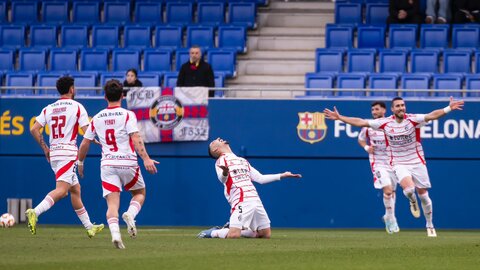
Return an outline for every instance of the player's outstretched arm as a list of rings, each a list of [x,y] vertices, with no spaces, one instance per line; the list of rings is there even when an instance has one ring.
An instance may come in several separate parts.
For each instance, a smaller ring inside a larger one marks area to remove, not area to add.
[[[84,138],[81,143],[79,148],[78,155],[78,173],[81,178],[85,177],[84,176],[84,161],[88,152],[91,142],[91,140]]]
[[[157,173],[157,169],[155,165],[155,164],[159,164],[159,162],[151,159],[148,154],[145,148],[143,140],[140,135],[139,132],[135,132],[130,134],[130,138],[131,137],[134,144],[135,149],[138,154],[142,159],[144,161],[144,165],[146,169],[149,173],[153,174]]]
[[[294,174],[288,171],[285,172],[280,175],[281,180],[282,179],[287,178],[302,178],[302,175],[300,174]]]
[[[32,127],[31,126],[30,132],[36,141],[40,146],[44,152],[46,158],[49,163],[50,161],[50,151],[48,146],[44,140],[44,139],[40,131],[41,128],[44,128],[37,122],[36,121]]]
[[[334,120],[338,120],[351,125],[359,127],[369,127],[369,124],[367,120],[361,118],[342,116],[334,105],[334,111],[332,111],[326,108],[324,109],[324,113],[327,119]]]
[[[444,116],[450,112],[450,111],[457,110],[463,110],[464,102],[463,100],[454,100],[453,97],[450,97],[450,101],[449,106],[446,107],[442,109],[435,110],[425,115],[425,121],[427,122],[433,120],[439,119],[439,118]]]

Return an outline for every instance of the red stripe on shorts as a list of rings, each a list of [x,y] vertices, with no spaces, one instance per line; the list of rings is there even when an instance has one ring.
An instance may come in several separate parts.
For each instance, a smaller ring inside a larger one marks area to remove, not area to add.
[[[136,170],[134,178],[127,184],[123,187],[125,187],[125,190],[130,190],[130,188],[131,188],[138,182],[139,176],[139,167],[137,167]]]
[[[120,188],[116,186],[111,184],[104,181],[102,181],[102,187],[107,190],[111,192],[120,192]]]
[[[76,161],[74,160],[72,160],[64,166],[59,170],[57,172],[55,176],[56,176],[56,180],[71,168]]]

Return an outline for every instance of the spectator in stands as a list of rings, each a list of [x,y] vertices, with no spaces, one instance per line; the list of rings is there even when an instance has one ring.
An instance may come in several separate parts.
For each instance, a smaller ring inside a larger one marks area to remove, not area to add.
[[[215,87],[214,76],[213,70],[210,65],[203,60],[201,51],[200,47],[194,45],[190,48],[189,53],[190,58],[189,61],[183,64],[180,69],[177,81],[177,87],[191,87],[198,86],[211,87]],[[209,97],[214,97],[214,91],[209,91]]]
[[[142,87],[143,85],[141,81],[137,79],[138,74],[137,70],[132,68],[133,69],[129,69],[126,73],[126,78],[124,82],[123,83],[124,87]]]
[[[413,24],[422,24],[422,17],[420,14],[420,0],[390,0],[389,5],[389,16],[387,19],[388,24],[404,23]]]
[[[450,0],[427,0],[427,4],[426,15],[425,23],[430,24],[434,23],[443,24],[447,23],[447,13],[449,9],[448,9],[450,2]],[[437,3],[438,1],[438,10],[436,10]]]
[[[455,0],[453,4],[454,8],[454,12],[453,15],[454,19],[454,23],[480,23],[480,1],[478,0]]]

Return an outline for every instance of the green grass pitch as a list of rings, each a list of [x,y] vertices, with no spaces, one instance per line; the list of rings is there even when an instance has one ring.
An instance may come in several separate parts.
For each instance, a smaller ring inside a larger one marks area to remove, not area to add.
[[[130,239],[123,228],[123,239],[126,246],[126,250],[116,250],[111,243],[109,229],[105,230],[93,239],[89,239],[82,227],[58,227],[39,224],[37,235],[32,236],[23,223],[9,229],[0,229],[0,269],[89,269],[93,270],[102,269],[222,269],[227,270],[240,269],[244,270],[255,269],[417,269],[480,269],[480,231],[437,231],[439,237],[435,239],[427,239],[425,231],[402,230],[399,234],[389,235],[380,230],[273,229],[272,240],[252,239],[227,240],[221,239],[195,239],[200,229],[194,228],[139,227],[138,239]]]

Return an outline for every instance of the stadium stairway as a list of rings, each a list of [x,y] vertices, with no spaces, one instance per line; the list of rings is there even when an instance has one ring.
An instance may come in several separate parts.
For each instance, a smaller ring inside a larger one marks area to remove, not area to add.
[[[228,86],[232,88],[252,88],[295,89],[304,88],[305,73],[314,71],[315,49],[325,45],[325,24],[334,22],[334,4],[329,0],[303,0],[297,1],[271,0],[269,5],[258,9],[257,21],[258,25],[257,29],[248,33],[248,54],[238,55],[237,77],[228,81]],[[253,90],[233,93],[229,95],[240,97],[256,97],[260,95],[268,97],[287,97],[305,94],[304,92],[272,91],[265,91],[261,93]]]

